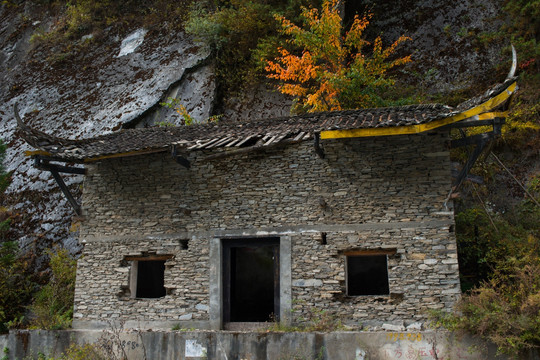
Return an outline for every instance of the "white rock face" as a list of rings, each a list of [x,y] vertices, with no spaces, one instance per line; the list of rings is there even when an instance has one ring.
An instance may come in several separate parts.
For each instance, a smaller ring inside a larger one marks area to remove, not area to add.
[[[27,14],[36,27],[20,32],[22,17],[12,16],[7,7],[0,7],[0,107],[0,137],[8,146],[5,165],[12,174],[12,182],[7,192],[7,203],[1,205],[23,215],[24,222],[15,225],[20,231],[20,245],[30,249],[38,243],[40,248],[60,243],[77,251],[77,232],[70,232],[74,212],[50,174],[34,168],[32,160],[24,155],[25,151],[34,150],[16,135],[16,123],[13,113],[13,105],[17,102],[22,119],[35,128],[60,137],[76,139],[91,137],[119,130],[125,123],[136,127],[141,121],[141,115],[161,108],[159,103],[165,100],[171,89],[177,89],[176,93],[197,121],[207,119],[211,111],[215,86],[212,68],[200,65],[209,55],[209,50],[181,32],[163,34],[142,29],[134,31],[122,40],[105,28],[102,43],[86,37],[80,41],[90,42],[84,53],[56,62],[45,59],[51,55],[33,52],[29,38],[39,25],[46,29],[47,17],[40,14]],[[62,175],[76,197],[80,198],[83,177],[79,175]]]
[[[121,57],[132,53],[143,43],[145,35],[147,34],[147,30],[143,29],[138,29],[126,37],[122,42],[120,51],[117,57]]]

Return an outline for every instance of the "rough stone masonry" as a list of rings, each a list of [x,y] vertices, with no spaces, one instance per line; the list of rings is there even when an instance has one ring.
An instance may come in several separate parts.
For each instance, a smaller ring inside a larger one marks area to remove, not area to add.
[[[204,152],[191,153],[190,158],[192,165],[189,169],[179,165],[168,153],[162,153],[103,160],[88,166],[83,193],[84,220],[80,236],[84,249],[78,264],[75,297],[74,328],[100,328],[113,321],[144,328],[171,328],[174,324],[187,328],[218,329],[223,327],[222,241],[231,238],[278,238],[280,242],[280,298],[281,320],[287,323],[305,322],[322,311],[353,329],[377,328],[383,324],[408,325],[426,320],[428,309],[450,309],[460,295],[453,211],[445,201],[451,186],[449,153],[444,143],[450,138],[448,131],[435,131],[421,134],[323,141],[325,158],[318,157],[310,141],[206,161]],[[386,253],[389,294],[352,296],[347,293],[347,252]],[[165,256],[164,284],[166,295],[151,299],[133,297],[131,292],[133,277],[133,260],[139,256]]]

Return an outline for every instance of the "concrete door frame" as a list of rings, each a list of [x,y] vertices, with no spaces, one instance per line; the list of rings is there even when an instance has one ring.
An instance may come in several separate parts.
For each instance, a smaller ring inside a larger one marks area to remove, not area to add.
[[[214,330],[219,330],[223,329],[223,285],[222,281],[223,251],[223,241],[224,237],[217,237],[210,240],[209,258],[210,264],[209,268],[210,316],[210,328]],[[269,237],[279,237],[279,243],[280,261],[279,265],[280,277],[280,322],[285,325],[290,325],[292,320],[291,314],[292,308],[292,290],[291,267],[291,240],[290,236],[278,236]],[[246,240],[254,237],[252,236],[245,236]],[[234,237],[237,239],[241,239],[245,237]]]

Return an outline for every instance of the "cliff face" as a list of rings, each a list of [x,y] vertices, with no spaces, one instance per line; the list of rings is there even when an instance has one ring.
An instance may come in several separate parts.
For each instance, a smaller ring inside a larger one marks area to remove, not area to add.
[[[180,31],[171,31],[165,26],[146,29],[135,27],[117,31],[112,27],[101,30],[98,38],[84,36],[74,41],[73,46],[77,51],[56,53],[29,39],[38,31],[47,31],[57,19],[32,2],[24,1],[17,3],[3,2],[0,9],[0,136],[8,146],[6,167],[12,172],[12,182],[3,199],[3,206],[20,215],[14,225],[23,246],[42,248],[58,242],[77,251],[76,232],[70,232],[70,224],[78,221],[49,173],[37,170],[23,152],[32,149],[17,136],[13,105],[17,103],[24,121],[37,129],[65,138],[86,138],[118,130],[123,127],[147,126],[163,121],[179,124],[181,120],[174,111],[158,105],[170,96],[179,98],[193,117],[201,122],[214,113],[213,107],[217,100],[215,79],[209,50]],[[371,8],[376,20],[370,31],[374,34],[382,31],[385,39],[392,42],[402,33],[414,39],[402,50],[413,54],[413,64],[400,73],[401,78],[429,93],[453,90],[494,81],[493,66],[499,62],[500,45],[479,43],[471,34],[494,31],[501,23],[493,20],[500,10],[498,3],[485,0],[431,1],[382,2],[365,1],[360,5],[346,5],[347,16]],[[286,115],[291,100],[270,92],[262,85],[246,92],[246,96],[226,97],[223,121]],[[76,196],[81,196],[82,176],[72,175],[64,178]]]

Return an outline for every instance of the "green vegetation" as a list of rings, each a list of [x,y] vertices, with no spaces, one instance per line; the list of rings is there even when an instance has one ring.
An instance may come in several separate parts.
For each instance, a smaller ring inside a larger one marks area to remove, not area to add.
[[[160,105],[167,108],[172,109],[181,117],[181,124],[189,126],[189,125],[193,125],[196,121],[187,110],[187,108],[181,103],[180,99],[169,97],[167,102],[160,103]],[[214,115],[201,122],[203,123],[214,122],[218,122],[222,115]],[[159,122],[155,125],[159,127],[164,127],[175,126],[174,124],[167,122]]]
[[[493,150],[507,149],[521,154],[506,161],[505,169],[490,156],[472,170],[484,177],[486,183],[482,185],[465,184],[461,191],[464,197],[457,203],[456,222],[456,231],[462,288],[465,292],[453,313],[436,313],[436,323],[452,330],[468,332],[479,335],[495,343],[498,347],[499,352],[516,356],[527,349],[540,347],[540,205],[540,174],[536,171],[525,177],[527,192],[522,191],[509,172],[526,173],[537,160],[539,130],[528,118],[517,115],[519,108],[531,108],[524,98],[532,95],[524,91],[517,102],[526,102],[514,110],[506,129]]]
[[[464,331],[479,335],[497,345],[499,352],[516,356],[527,349],[540,347],[540,207],[537,203],[540,199],[540,173],[533,174],[528,181],[527,191],[520,202],[506,194],[497,194],[501,189],[497,183],[503,179],[501,172],[506,169],[495,169],[495,164],[486,161],[476,169],[484,172],[487,183],[483,185],[466,184],[462,191],[469,194],[458,205],[461,210],[456,215],[456,230],[462,287],[465,293],[452,313],[439,312],[434,314],[435,324],[456,331]],[[536,133],[529,131],[529,137],[538,137],[538,129]],[[519,169],[520,163],[518,162],[511,167]],[[509,139],[503,136],[502,142]]]
[[[30,322],[30,327],[38,329],[64,329],[70,327],[73,313],[73,300],[75,283],[76,267],[76,260],[71,257],[66,249],[60,249],[55,252],[49,251],[47,252],[50,257],[50,266],[52,273],[50,281],[37,292],[33,303],[29,308],[32,313],[33,317]]]
[[[75,260],[69,258],[66,250],[61,250],[54,254],[50,252],[51,259],[52,277],[51,282],[38,291],[44,277],[35,270],[35,255],[30,251],[20,255],[18,243],[12,239],[11,228],[12,219],[17,218],[4,208],[0,208],[0,333],[5,332],[10,328],[25,327],[28,323],[28,307],[37,291],[34,303],[30,308],[34,313],[35,318],[30,321],[30,325],[45,328],[60,328],[69,326],[71,319],[75,273]],[[3,166],[6,148],[0,140],[0,198],[4,196],[4,192],[9,182],[9,175]]]
[[[191,125],[193,124],[195,120],[193,118],[188,112],[185,106],[181,103],[179,99],[169,97],[167,102],[159,103],[163,106],[174,110],[181,116],[182,120],[182,125]]]
[[[32,263],[31,255],[24,256],[20,256],[18,245],[15,241],[10,241],[10,228],[12,219],[10,212],[6,209],[0,206],[0,333],[8,331],[8,327],[15,326],[21,323],[25,313],[25,306],[30,302],[36,287],[35,278],[31,267]],[[3,194],[9,183],[9,175],[2,164],[5,158],[6,147],[0,139],[0,200],[3,196]]]
[[[36,357],[31,355],[24,358],[23,360],[91,360],[106,360],[117,359],[117,356],[112,357],[108,357],[104,351],[98,346],[93,344],[71,344],[65,352],[58,356],[49,356],[41,352],[38,353]]]
[[[44,52],[48,63],[52,65],[61,65],[77,59],[82,55],[90,53],[92,49],[100,45],[105,37],[120,34],[125,34],[137,27],[144,27],[153,31],[181,31],[191,0],[176,1],[170,0],[96,0],[32,0],[33,5],[43,9],[39,11],[48,11],[56,20],[51,28],[38,28],[30,39],[34,46],[34,50]]]
[[[23,255],[19,254],[17,242],[13,241],[7,241],[0,244],[0,333],[5,332],[10,328],[22,328],[27,327],[43,329],[60,329],[69,327],[71,323],[75,277],[75,261],[68,254],[66,250],[60,250],[56,253],[48,252],[51,256],[50,265],[52,272],[50,282],[38,289],[43,280],[43,276],[35,272],[35,257],[30,253]]]
[[[529,238],[528,252],[522,250],[523,254],[519,257],[510,256],[497,262],[489,279],[464,296],[457,306],[454,313],[435,313],[436,324],[455,331],[465,331],[482,336],[496,344],[500,353],[517,356],[524,350],[540,347],[540,270],[539,243],[538,238]]]
[[[540,47],[536,40],[540,37],[540,0],[506,0],[503,6],[509,20],[499,33],[480,35],[481,40],[498,41],[508,41],[509,34],[518,54],[519,91],[504,125],[502,135],[491,151],[508,155],[503,160],[506,170],[491,156],[476,165],[472,172],[482,175],[487,183],[482,185],[466,184],[462,190],[463,198],[458,204],[456,216],[456,230],[462,286],[466,292],[453,313],[437,313],[434,317],[437,324],[458,331],[464,331],[479,335],[495,343],[501,353],[517,356],[528,349],[540,347],[540,205],[540,174],[537,169],[540,134]],[[528,193],[524,192],[513,178],[515,176],[522,181]],[[507,71],[508,64],[501,64],[500,73]],[[465,154],[456,150],[454,157],[463,158]]]
[[[520,68],[528,72],[534,72],[538,73],[540,56],[540,44],[537,39],[540,39],[540,0],[505,0],[503,9],[508,15],[511,20],[503,27],[498,35],[507,40],[510,35],[510,41],[515,46],[520,58]]]
[[[32,296],[36,289],[36,281],[31,266],[31,262],[29,257],[22,257],[19,255],[18,246],[15,241],[7,241],[0,244],[0,333],[6,332],[11,327],[17,327],[22,325],[26,309],[26,305],[31,301]]]
[[[222,92],[236,92],[241,90],[245,85],[250,84],[261,78],[265,64],[262,58],[273,58],[276,54],[277,45],[283,43],[283,37],[278,33],[279,25],[274,18],[274,14],[279,14],[290,19],[296,20],[302,6],[317,6],[320,0],[207,0],[194,3],[185,26],[186,31],[212,47],[215,57],[217,78]]]
[[[345,32],[338,9],[338,0],[328,0],[323,2],[322,10],[303,8],[301,16],[304,27],[297,26],[282,16],[275,16],[281,26],[280,32],[289,38],[289,42],[302,51],[298,56],[281,47],[277,48],[281,56],[268,62],[265,69],[269,72],[268,77],[279,81],[278,88],[281,92],[295,97],[295,112],[313,112],[386,106],[395,104],[384,98],[390,88],[395,84],[395,80],[388,76],[388,70],[411,61],[409,56],[390,60],[398,45],[409,38],[402,36],[389,47],[383,50],[381,37],[374,39],[372,52],[368,56],[364,50],[369,43],[363,38],[363,33],[369,23],[369,15],[362,17],[356,16],[349,30]]]
[[[68,40],[79,40],[82,36],[91,34],[99,37],[107,27],[119,29],[128,27],[141,26],[151,27],[165,24],[170,29],[180,29],[186,15],[185,9],[191,2],[187,0],[183,1],[161,0],[151,1],[145,0],[39,0],[34,0],[35,3],[46,6],[59,17],[51,31],[36,33],[33,39],[37,40],[57,42]]]

